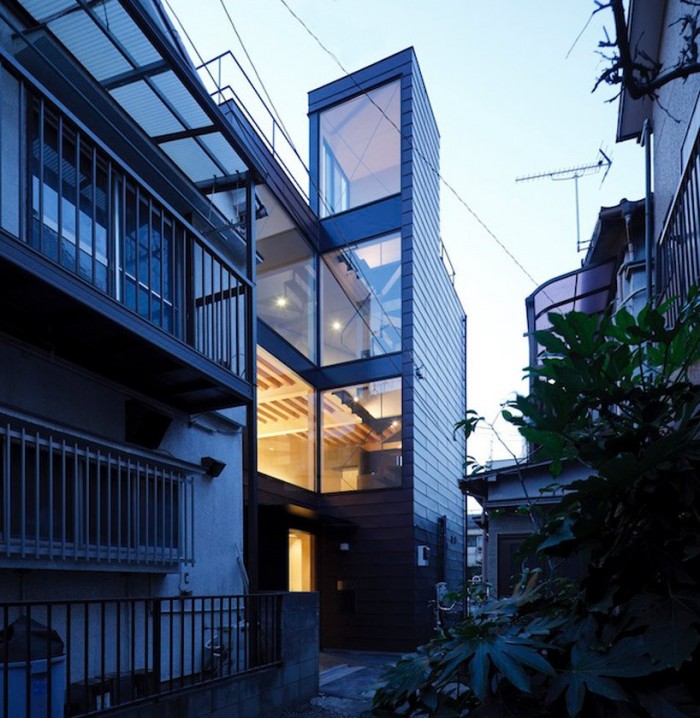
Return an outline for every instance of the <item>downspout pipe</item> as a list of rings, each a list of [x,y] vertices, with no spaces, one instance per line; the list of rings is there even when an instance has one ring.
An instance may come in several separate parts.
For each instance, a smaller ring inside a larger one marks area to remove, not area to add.
[[[652,253],[653,249],[652,182],[652,164],[651,145],[652,127],[649,119],[645,119],[643,125],[641,141],[645,151],[645,234],[646,286],[646,301],[649,306],[654,305],[653,286],[653,266]]]

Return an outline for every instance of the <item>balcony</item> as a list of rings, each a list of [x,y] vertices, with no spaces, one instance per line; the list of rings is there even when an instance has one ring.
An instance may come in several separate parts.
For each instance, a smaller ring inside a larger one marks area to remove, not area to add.
[[[120,165],[118,161],[64,113],[6,68],[0,68],[4,106],[2,124],[7,150],[3,154],[0,178],[3,200],[0,210],[0,298],[3,308],[0,330],[162,403],[190,413],[239,405],[251,399],[253,391],[249,382],[251,285],[240,266],[240,247],[245,245],[245,222],[229,227],[212,239],[197,230]]]
[[[154,454],[100,441],[55,427],[8,410],[0,411],[0,567],[73,568],[159,572],[178,571],[181,564],[191,564],[194,560],[193,530],[194,512],[193,475],[200,472],[199,468]]]
[[[656,261],[656,295],[659,303],[672,299],[678,299],[682,303],[687,297],[688,291],[693,285],[697,285],[700,278],[700,158],[697,140],[669,213],[657,248]],[[667,318],[671,323],[677,318],[679,305],[675,301],[667,311]]]

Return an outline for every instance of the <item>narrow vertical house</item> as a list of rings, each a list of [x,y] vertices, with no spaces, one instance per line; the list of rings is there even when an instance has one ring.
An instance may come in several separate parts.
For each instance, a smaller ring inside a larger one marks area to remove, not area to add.
[[[458,589],[465,575],[463,498],[458,487],[464,460],[464,438],[452,430],[465,411],[465,316],[453,287],[439,230],[439,135],[414,52],[408,49],[316,90],[309,94],[310,142],[310,203],[317,220],[316,237],[287,234],[259,241],[258,330],[258,461],[260,496],[260,576],[263,589],[310,588],[320,591],[322,646],[398,650],[410,649],[429,637],[435,620],[430,604],[440,581]],[[318,303],[308,301],[317,285]]]

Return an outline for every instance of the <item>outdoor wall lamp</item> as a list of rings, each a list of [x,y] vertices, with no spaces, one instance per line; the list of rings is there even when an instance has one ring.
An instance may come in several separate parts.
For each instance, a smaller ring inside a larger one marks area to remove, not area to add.
[[[205,474],[211,478],[215,478],[220,475],[226,466],[227,464],[212,457],[201,457],[200,463],[205,472]]]

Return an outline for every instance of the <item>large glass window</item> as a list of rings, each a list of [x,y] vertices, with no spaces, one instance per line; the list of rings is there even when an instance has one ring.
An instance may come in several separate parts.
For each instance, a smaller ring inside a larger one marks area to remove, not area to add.
[[[322,363],[327,365],[399,351],[401,347],[401,237],[395,234],[325,254],[321,265],[322,281]]]
[[[258,239],[256,247],[261,260],[258,267],[257,288],[257,316],[304,355],[315,360],[316,284],[316,270],[312,251],[303,238],[293,229]]]
[[[400,82],[396,81],[377,88],[323,112],[320,119],[320,213],[323,218],[400,192],[400,153],[401,144],[400,121]]]
[[[258,431],[258,472],[310,490],[315,489],[315,418],[313,389],[281,362],[263,349],[258,347],[257,367],[258,399],[257,427]]]
[[[396,378],[360,385],[345,387],[324,392],[322,396],[323,415],[322,422],[322,492],[334,492],[397,487],[401,485],[402,457],[401,379]]]

